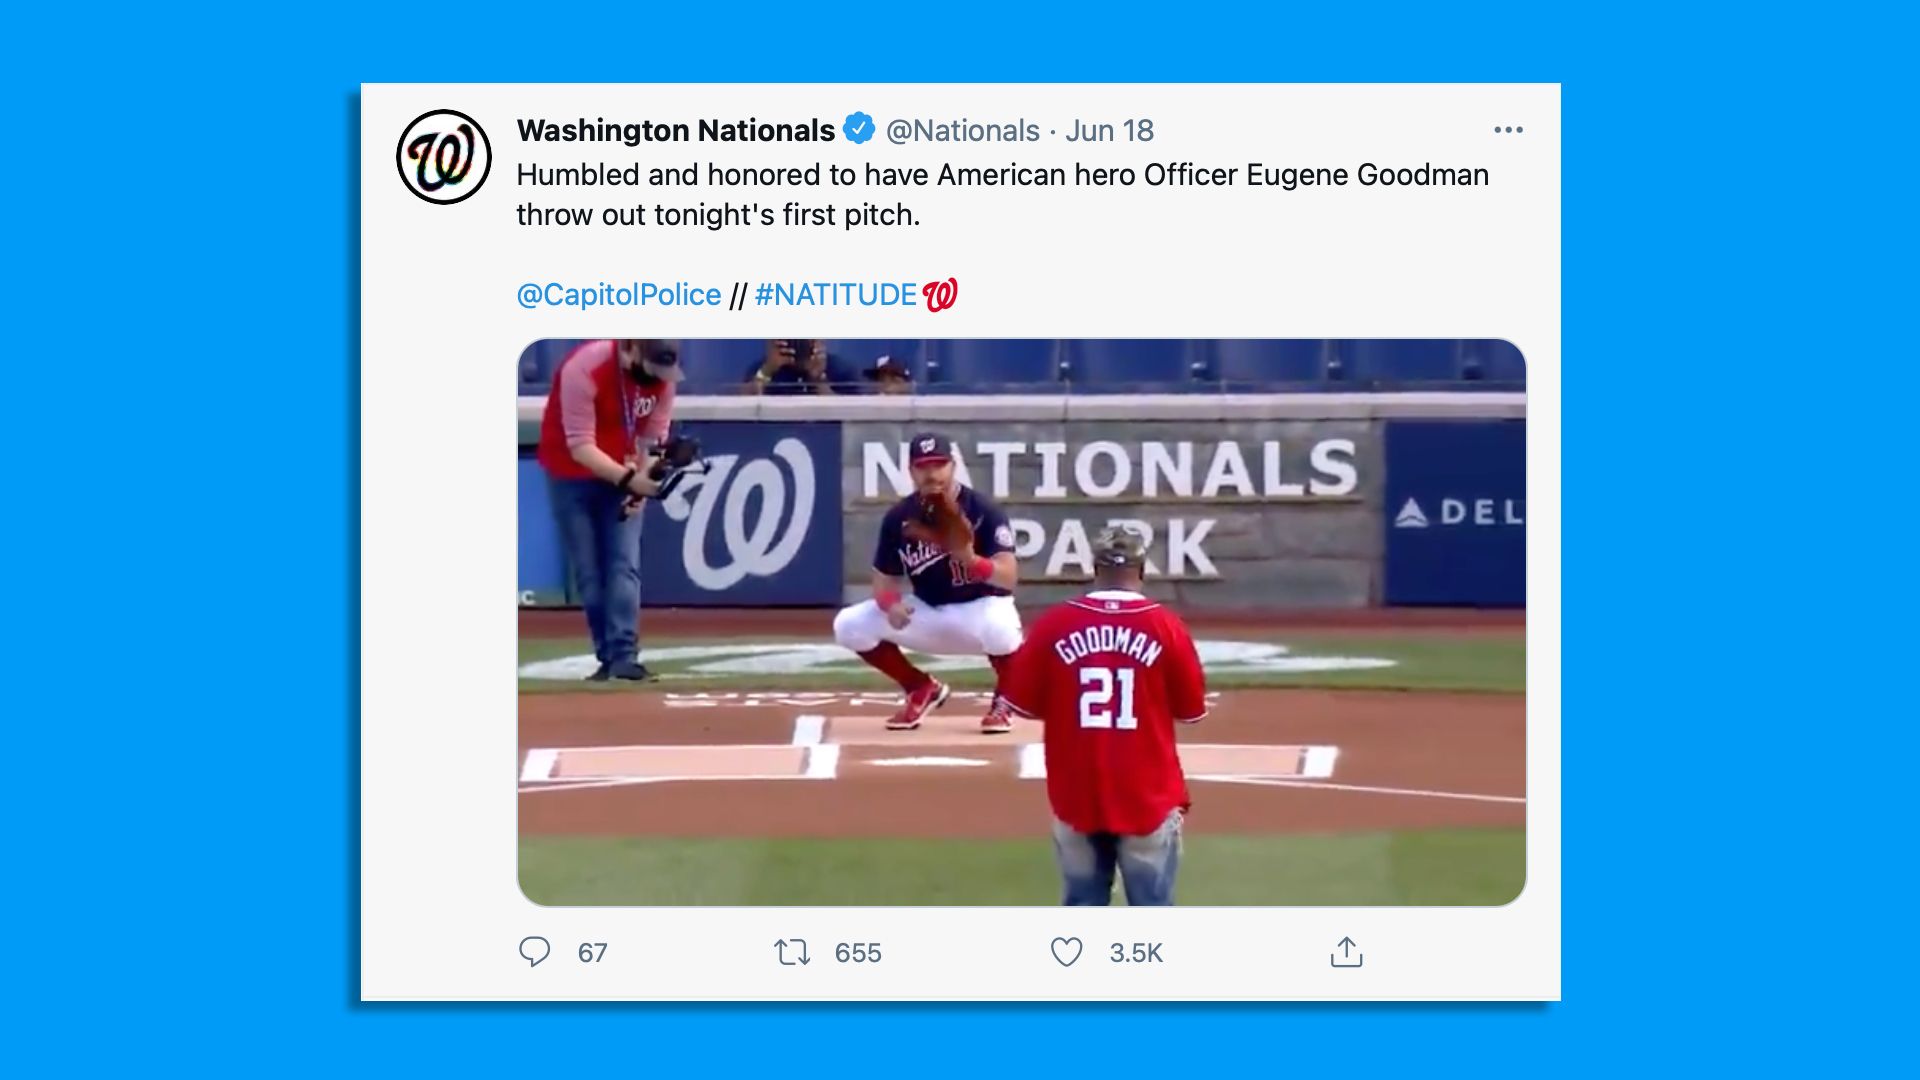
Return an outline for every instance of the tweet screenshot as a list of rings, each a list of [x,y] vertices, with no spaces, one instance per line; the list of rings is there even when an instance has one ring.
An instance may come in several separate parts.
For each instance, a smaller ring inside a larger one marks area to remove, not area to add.
[[[1561,91],[1553,84],[365,84],[360,99],[360,975],[365,1000],[1066,1001],[1558,1000],[1561,984],[1560,591]]]

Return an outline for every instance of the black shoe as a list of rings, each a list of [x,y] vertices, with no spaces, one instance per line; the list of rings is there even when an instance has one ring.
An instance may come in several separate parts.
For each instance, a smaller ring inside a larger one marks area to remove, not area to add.
[[[586,681],[597,682],[602,682],[607,681],[610,677],[610,665],[602,661],[593,673],[588,676]]]
[[[609,666],[609,673],[612,678],[630,681],[654,681],[657,677],[643,664],[637,661],[629,660],[613,661]]]

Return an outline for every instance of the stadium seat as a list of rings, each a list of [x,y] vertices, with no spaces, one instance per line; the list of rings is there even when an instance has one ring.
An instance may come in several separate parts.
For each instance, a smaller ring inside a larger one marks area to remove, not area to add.
[[[543,339],[528,346],[522,353],[518,370],[519,393],[523,395],[539,395],[547,393],[554,373],[562,359],[578,345],[582,339]]]
[[[1223,339],[1212,342],[1204,367],[1205,376],[1229,390],[1251,391],[1278,385],[1285,389],[1324,388],[1333,342],[1315,339]]]
[[[720,394],[739,393],[750,370],[765,357],[766,342],[762,339],[686,339],[680,342],[679,355],[686,376],[676,391],[685,394]]]
[[[987,393],[1003,390],[1042,392],[1064,390],[1060,383],[1059,343],[1050,339],[969,339],[930,342],[924,369],[927,376],[924,390],[935,393]]]
[[[1063,341],[1063,371],[1073,393],[1179,392],[1203,388],[1195,380],[1196,365],[1201,362],[1197,342],[1185,339],[1083,339]]]
[[[532,389],[540,384],[540,343],[536,342],[528,345],[522,352],[517,367],[517,380],[520,395],[536,392]]]
[[[1341,342],[1337,352],[1338,366],[1333,369],[1334,377],[1355,389],[1391,389],[1400,384],[1423,384],[1453,382],[1461,378],[1461,342],[1453,339],[1359,339]]]
[[[881,357],[890,357],[906,365],[917,383],[925,380],[922,364],[926,343],[918,339],[838,339],[825,342],[832,358],[856,375],[873,366]]]
[[[1520,351],[1510,342],[1498,339],[1479,339],[1465,342],[1462,377],[1470,382],[1482,382],[1524,386],[1526,379],[1525,365]]]
[[[868,388],[858,374],[886,355],[904,362],[913,373],[918,390],[928,393],[1030,393],[1227,392],[1432,389],[1477,390],[1525,389],[1525,362],[1515,345],[1499,339],[1219,339],[1024,339],[944,340],[857,338],[826,341],[837,371],[863,390]],[[735,394],[765,352],[762,339],[687,339],[679,345],[687,377],[679,389],[686,394]],[[521,395],[546,394],[556,368],[582,339],[546,339],[525,347],[516,372]]]

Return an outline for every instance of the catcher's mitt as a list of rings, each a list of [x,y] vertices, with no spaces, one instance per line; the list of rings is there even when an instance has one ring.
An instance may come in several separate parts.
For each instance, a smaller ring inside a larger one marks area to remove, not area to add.
[[[910,518],[902,527],[908,538],[940,547],[952,554],[973,554],[975,534],[971,525],[950,493],[922,498],[917,516]]]

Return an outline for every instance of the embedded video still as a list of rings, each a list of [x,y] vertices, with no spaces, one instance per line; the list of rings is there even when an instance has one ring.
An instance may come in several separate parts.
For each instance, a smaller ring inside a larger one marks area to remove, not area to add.
[[[518,354],[519,872],[523,892],[540,905],[1505,905],[1525,884],[1525,364],[1505,340],[1364,339],[538,340]]]

